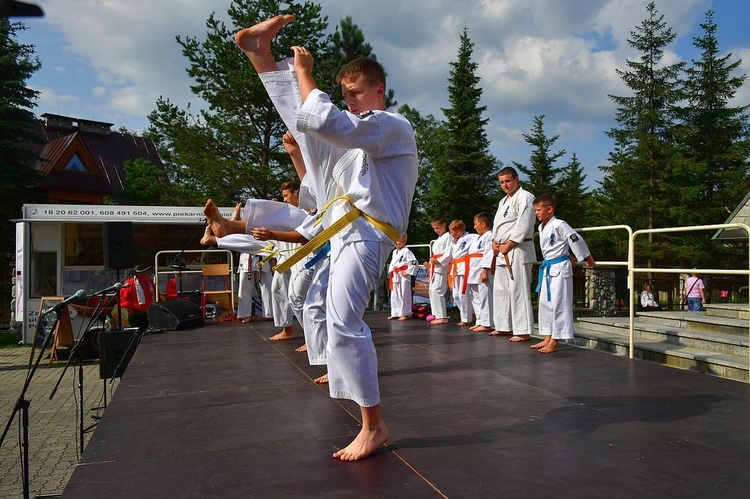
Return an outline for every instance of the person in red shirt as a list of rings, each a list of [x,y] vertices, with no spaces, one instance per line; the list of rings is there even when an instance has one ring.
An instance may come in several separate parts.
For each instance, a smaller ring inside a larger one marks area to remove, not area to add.
[[[133,275],[124,282],[123,286],[120,290],[120,302],[121,308],[126,309],[128,313],[128,320],[131,326],[138,327],[141,332],[149,326],[147,311],[149,307],[154,300],[155,290],[151,272],[151,267],[147,265],[137,265],[133,271]]]

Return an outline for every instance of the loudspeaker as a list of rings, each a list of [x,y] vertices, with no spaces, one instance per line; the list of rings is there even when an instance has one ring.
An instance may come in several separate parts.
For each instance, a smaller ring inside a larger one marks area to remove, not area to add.
[[[104,227],[103,241],[104,251],[104,266],[106,270],[113,269],[131,269],[134,265],[133,242],[133,235],[132,222],[105,222]]]
[[[187,300],[178,299],[178,300],[161,301],[152,303],[148,310],[149,328],[161,330],[176,330],[199,326],[203,324],[204,320],[202,309],[197,305]]]
[[[111,331],[102,333],[100,338],[100,379],[109,379],[115,377],[121,377],[125,370],[137,347],[135,343],[139,340],[133,336],[138,334],[138,328],[128,328],[120,331]]]

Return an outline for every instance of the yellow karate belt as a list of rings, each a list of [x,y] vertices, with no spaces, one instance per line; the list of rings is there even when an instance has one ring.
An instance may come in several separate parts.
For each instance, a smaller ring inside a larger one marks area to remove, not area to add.
[[[321,247],[335,235],[353,222],[357,218],[362,217],[384,233],[395,242],[399,240],[401,236],[395,228],[387,223],[376,219],[368,215],[352,205],[353,209],[338,219],[325,229],[302,246],[294,253],[281,263],[273,268],[274,271],[281,273],[285,272],[307,255]],[[345,195],[331,199],[321,210],[315,223],[316,225],[320,223],[325,212],[333,202],[340,200],[345,200],[351,204],[349,197]]]

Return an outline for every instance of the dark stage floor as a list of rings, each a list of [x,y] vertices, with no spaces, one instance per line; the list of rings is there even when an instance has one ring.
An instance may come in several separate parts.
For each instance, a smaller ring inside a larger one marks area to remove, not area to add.
[[[529,343],[510,344],[505,337],[491,337],[454,326],[431,326],[423,321],[385,321],[386,313],[367,313],[378,349],[383,413],[391,432],[391,442],[366,460],[352,463],[335,461],[330,455],[358,433],[357,406],[328,398],[327,389],[311,382],[324,369],[307,365],[306,355],[293,352],[302,341],[271,342],[266,339],[277,330],[270,322],[226,323],[144,337],[64,493],[64,497],[400,497],[660,497],[747,497],[750,486],[747,462],[750,457],[750,398],[747,384],[563,345],[555,355],[542,355],[529,348]]]

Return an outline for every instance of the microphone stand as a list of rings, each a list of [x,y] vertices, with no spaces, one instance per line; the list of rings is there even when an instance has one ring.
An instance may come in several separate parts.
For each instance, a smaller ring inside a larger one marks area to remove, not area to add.
[[[114,294],[105,303],[103,299],[98,302],[83,334],[70,351],[67,361],[57,382],[49,395],[49,400],[52,400],[68,368],[73,360],[77,360],[78,365],[79,417],[79,444],[80,456],[84,451],[84,437],[86,433],[96,426],[98,422],[86,428],[84,425],[84,389],[83,354],[78,355],[78,349],[85,341],[87,337],[91,332],[95,321],[99,321],[101,315],[115,296]],[[106,383],[104,388],[106,400]],[[100,294],[102,292],[97,292],[93,296]],[[119,290],[114,291],[119,295]]]
[[[45,326],[46,332],[45,339],[35,363],[28,373],[24,385],[16,403],[0,440],[0,448],[5,440],[14,418],[21,411],[23,433],[22,448],[23,499],[29,499],[29,413],[30,401],[25,398],[27,390],[45,351],[49,344],[60,317],[58,311],[53,311],[46,315],[50,318],[45,320]],[[38,326],[41,327],[42,316],[40,317]]]

